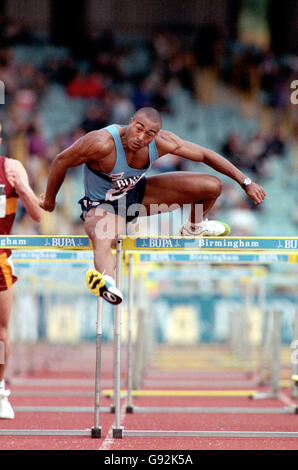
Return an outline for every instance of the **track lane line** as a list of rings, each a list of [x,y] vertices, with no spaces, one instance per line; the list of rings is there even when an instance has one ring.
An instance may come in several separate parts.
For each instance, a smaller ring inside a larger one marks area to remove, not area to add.
[[[107,434],[104,440],[98,450],[109,450],[113,444],[114,442],[113,434],[113,430],[114,422],[113,422],[109,429]],[[124,400],[124,401],[120,409],[120,424],[121,424],[124,418],[126,413],[125,412],[127,404],[127,400]]]

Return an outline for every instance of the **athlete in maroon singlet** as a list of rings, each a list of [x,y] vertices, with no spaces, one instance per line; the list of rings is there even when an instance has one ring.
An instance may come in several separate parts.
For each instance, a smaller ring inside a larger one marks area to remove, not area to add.
[[[18,199],[20,198],[26,210],[33,220],[39,222],[42,216],[42,211],[39,205],[37,198],[29,184],[27,174],[22,164],[18,161],[10,158],[0,157],[0,235],[9,235],[11,232],[18,205]],[[11,260],[11,251],[8,249],[0,249],[0,419],[13,419],[14,413],[8,399],[10,392],[5,389],[4,375],[9,353],[8,328],[13,298],[12,284],[18,279],[14,274],[13,267]]]

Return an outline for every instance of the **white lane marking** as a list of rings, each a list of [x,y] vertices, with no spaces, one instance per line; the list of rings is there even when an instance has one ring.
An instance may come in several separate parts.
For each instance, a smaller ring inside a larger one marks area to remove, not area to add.
[[[109,450],[111,446],[112,446],[114,442],[113,434],[113,430],[114,422],[110,427],[106,436],[102,444],[98,450]],[[124,402],[121,407],[120,410],[120,424],[121,424],[125,416],[125,412],[127,404],[127,402],[125,399]]]

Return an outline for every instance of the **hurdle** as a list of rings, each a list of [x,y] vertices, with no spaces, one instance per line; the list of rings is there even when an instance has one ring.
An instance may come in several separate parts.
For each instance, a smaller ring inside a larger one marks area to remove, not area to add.
[[[168,390],[153,391],[148,390],[142,391],[136,390],[132,390],[132,383],[130,378],[132,374],[131,369],[132,368],[131,335],[128,335],[128,372],[127,395],[127,403],[126,412],[131,413],[135,412],[140,413],[163,413],[168,412],[183,413],[187,412],[198,413],[237,413],[248,413],[297,414],[297,407],[293,405],[281,408],[277,408],[225,407],[218,408],[214,407],[169,407],[141,407],[133,405],[132,400],[132,396],[207,396],[211,397],[228,396],[246,396],[254,399],[258,392],[250,390],[232,390],[178,391]],[[264,286],[259,282],[265,280],[266,276],[264,270],[258,269],[257,278],[249,278],[253,273],[252,268],[243,267],[243,269],[238,268],[235,272],[224,270],[224,274],[240,281],[240,285],[243,279],[247,279],[245,286],[258,282],[259,292],[259,299],[258,301],[261,306],[264,304]],[[277,330],[272,342],[274,346],[273,377],[272,386],[279,390],[279,355],[278,351],[280,343],[280,339],[278,333],[280,326],[276,322],[278,312],[276,312],[274,329]],[[133,254],[129,252],[128,257],[128,300],[128,330],[131,331],[132,306],[133,290]],[[189,269],[183,277],[183,271],[176,270],[165,273],[161,269],[156,275],[156,279],[162,280],[167,277],[178,279],[193,278],[197,275],[197,271]],[[142,355],[145,339],[143,333],[136,345],[136,357],[137,355],[136,367],[139,368],[139,359]],[[245,288],[244,293],[245,296],[244,300],[245,314],[247,315],[250,310],[250,299],[251,289]],[[218,280],[218,273],[213,271],[212,273],[202,269],[199,274],[208,274],[208,279]],[[281,398],[277,390],[274,394],[267,394],[262,398]],[[152,270],[147,273],[147,278],[151,279],[155,278]],[[209,382],[195,384],[197,385],[210,386]],[[141,320],[144,321],[145,311],[142,311]],[[246,355],[249,348],[247,344],[244,352]],[[243,334],[238,333],[242,342]],[[239,382],[234,382],[234,386],[239,386]],[[142,348],[138,348],[139,343],[142,343]],[[283,279],[284,284],[288,279]],[[144,327],[140,330],[144,333]]]
[[[292,378],[291,385],[291,397],[297,400],[298,396],[298,357],[296,356],[292,362],[292,373],[291,380]],[[294,328],[294,336],[293,334],[294,342],[294,347],[298,344],[294,341],[297,341],[298,337],[298,308],[297,308],[295,313]]]
[[[30,285],[30,274],[36,265],[41,266],[41,270],[49,264],[56,264],[59,270],[62,265],[68,264],[74,269],[78,267],[82,268],[86,263],[91,264],[93,260],[93,254],[90,250],[91,246],[87,237],[67,237],[66,239],[59,237],[46,238],[39,241],[35,237],[30,242],[30,246],[34,246],[34,250],[28,246],[27,240],[14,237],[12,241],[8,240],[8,245],[13,244],[17,248],[26,247],[21,249],[15,249],[13,252],[13,262],[23,268],[22,280],[25,281],[25,286]],[[110,381],[103,381],[100,380],[100,360],[102,329],[102,320],[97,317],[102,317],[103,306],[100,297],[97,302],[96,343],[96,362],[95,397],[95,407],[85,406],[14,406],[15,412],[30,413],[36,412],[55,413],[94,413],[94,426],[92,429],[93,438],[97,434],[100,438],[100,432],[98,420],[99,416],[98,412],[101,393],[100,388],[104,382],[108,382],[105,386],[111,386]],[[45,396],[93,396],[93,393],[84,391],[80,392],[64,390],[60,392],[55,392],[41,391],[37,393],[33,391],[15,391],[13,396],[34,396],[38,395]],[[54,292],[73,293],[73,287],[66,282],[61,282],[54,288]],[[44,286],[47,286],[48,281],[47,277],[39,282],[43,287],[39,286],[34,290],[38,293],[44,292]],[[76,293],[89,293],[83,281],[80,287],[76,287]],[[113,413],[113,406],[100,407],[101,413]],[[75,384],[87,385],[85,381],[80,381],[76,380]],[[10,383],[21,382],[25,381],[14,378]],[[40,384],[50,384],[51,381],[42,380]],[[71,381],[64,380],[65,383],[71,385]],[[64,246],[71,249],[63,250]],[[43,243],[47,249],[42,249]],[[47,295],[47,304],[49,304],[49,298]]]
[[[139,238],[125,238],[117,240],[117,264],[118,274],[121,275],[121,264],[123,255],[138,252],[138,261],[173,262],[189,262],[194,261],[204,263],[256,263],[297,263],[297,238],[259,237],[261,238],[244,237],[214,239],[174,237],[141,237]],[[117,403],[115,410],[116,422],[113,432],[113,438],[122,438],[126,436],[167,436],[220,437],[253,437],[272,438],[293,437],[298,438],[298,433],[249,431],[203,431],[147,430],[132,430],[119,426],[120,420],[120,403]],[[120,325],[121,304],[116,313],[116,323]],[[132,276],[131,271],[129,275],[130,282],[128,295],[131,304],[132,295],[130,291]],[[114,388],[114,394],[119,397],[121,391]],[[120,377],[120,369],[118,369],[115,376]],[[132,269],[132,257],[130,257],[130,269]],[[208,253],[199,253],[203,249]],[[214,409],[215,413],[220,411]],[[120,367],[120,360],[117,365]]]
[[[262,280],[265,275],[266,270],[259,268],[257,269],[253,268],[239,267],[232,271],[229,269],[212,268],[212,270],[204,268],[198,269],[196,265],[186,270],[182,270],[178,268],[167,269],[167,263],[159,263],[159,270],[152,268],[146,269],[146,279],[150,281],[178,280],[189,280],[193,281],[193,290],[195,294],[195,284],[202,277],[208,279],[208,281],[217,281],[221,278],[228,278],[230,291],[232,283],[241,288],[243,280],[253,277],[254,281],[254,285]],[[138,308],[138,313],[140,320],[138,323],[138,331],[135,349],[136,362],[135,367],[135,373],[136,377],[134,389],[138,389],[140,381],[140,369],[145,370],[147,358],[143,360],[142,366],[139,365],[140,360],[144,355],[148,355],[148,350],[152,349],[152,336],[153,322],[148,321],[150,306],[144,308]],[[136,290],[130,280],[129,295],[133,290],[137,296],[136,303],[138,306],[138,299],[143,295],[143,304],[147,296],[140,294],[140,290],[145,282],[139,274],[136,279],[137,286]],[[130,370],[132,368],[130,336],[128,333],[128,371],[128,376],[132,374]],[[243,327],[237,327],[237,343],[243,344],[245,339],[243,332]],[[128,254],[128,277],[131,279],[133,267],[133,254]],[[171,288],[163,288],[163,294],[170,296],[176,296],[177,292]],[[193,381],[192,386],[203,386],[209,387],[215,385],[207,381],[203,383]],[[131,320],[131,307],[129,302],[128,309],[128,330],[132,329]],[[244,384],[234,380],[229,382],[231,387],[238,387]],[[127,382],[129,407],[130,405],[130,395],[131,383]],[[224,386],[226,388],[228,381],[222,382],[218,381],[216,387]],[[244,355],[242,346],[240,351],[235,351],[239,355]],[[237,320],[241,317],[237,311],[237,313]],[[158,384],[165,382],[159,379]],[[243,356],[239,359],[243,362]],[[145,327],[142,325],[146,323]]]
[[[261,368],[265,366],[265,354],[267,354],[267,361],[269,360],[270,377],[269,377],[271,392],[267,393],[258,393],[252,397],[253,399],[274,398],[282,398],[280,391],[281,386],[283,382],[280,377],[280,369],[281,325],[281,312],[278,308],[269,312],[267,320],[268,324],[267,333],[264,339],[263,349],[263,353],[261,357]],[[291,286],[296,289],[297,283],[297,279],[281,277],[282,276],[273,276],[267,281],[270,286]],[[298,333],[298,311],[296,307],[293,322],[293,340],[295,343]],[[294,382],[290,380],[291,392],[291,396],[295,399],[295,389]],[[292,361],[291,367],[292,375],[295,375],[297,368],[295,361]],[[264,379],[262,376],[262,370],[260,370],[261,377],[259,383],[260,385],[264,385]]]
[[[86,412],[93,411],[94,415],[94,426],[89,429],[0,429],[0,435],[17,436],[81,436],[100,437],[101,433],[99,409],[100,375],[100,365],[101,359],[100,355],[101,343],[102,305],[102,300],[98,298],[96,337],[96,360],[95,383],[95,402],[93,408],[85,407],[78,408],[76,407],[16,407],[16,411],[22,411],[33,412],[37,411],[54,412]],[[0,247],[7,248],[19,252],[19,260],[23,259],[22,254],[22,250],[30,250],[30,256],[31,260],[35,260],[40,257],[35,254],[37,250],[45,250],[43,259],[50,261],[54,258],[59,259],[65,258],[69,260],[75,259],[74,250],[88,250],[92,249],[89,238],[85,236],[22,236],[20,235],[16,236],[11,235],[7,236],[0,236]],[[66,250],[66,256],[61,256],[55,252],[58,250]],[[25,258],[29,256],[27,252]],[[90,258],[89,256],[85,257],[81,258]]]
[[[297,238],[262,237],[258,238],[245,237],[214,239],[189,239],[181,237],[163,238],[146,238],[136,239],[117,239],[116,258],[116,278],[117,286],[121,286],[122,276],[122,258],[124,253],[145,251],[139,254],[139,261],[192,262],[222,264],[249,264],[298,263]],[[121,392],[120,388],[121,366],[120,348],[121,342],[121,315],[122,303],[115,308],[114,327],[115,340],[114,345],[114,392],[115,424],[113,428],[113,438],[121,438],[128,436],[140,436],[223,437],[298,438],[298,432],[226,431],[220,431],[130,430],[121,425],[120,402]],[[88,237],[69,236],[65,237],[57,236],[34,237],[16,236],[1,236],[0,245],[14,250],[35,249],[91,250],[91,246]],[[98,304],[97,325],[96,365],[94,419],[94,425],[92,429],[82,430],[45,430],[41,429],[9,430],[0,430],[0,435],[36,435],[40,436],[79,435],[84,435],[97,438],[101,437],[99,396],[100,392],[100,373],[101,321],[100,304]]]

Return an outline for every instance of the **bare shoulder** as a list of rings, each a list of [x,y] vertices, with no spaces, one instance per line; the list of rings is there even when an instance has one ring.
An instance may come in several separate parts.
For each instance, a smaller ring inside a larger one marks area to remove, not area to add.
[[[111,135],[107,130],[101,129],[103,130],[98,130],[89,132],[79,139],[78,143],[79,143],[83,152],[98,153],[102,155],[110,153],[113,148],[114,143]]]
[[[161,143],[165,142],[169,142],[171,143],[180,141],[180,138],[175,134],[169,131],[165,130],[160,130],[156,138],[156,141]]]
[[[28,175],[26,170],[21,162],[15,159],[11,158],[6,158],[4,164],[5,174],[8,181],[11,185],[11,186],[16,188],[18,190],[20,184],[28,184],[29,180],[28,179]]]
[[[79,165],[85,163],[94,161],[103,158],[111,152],[113,148],[113,143],[112,136],[106,131],[102,129],[102,130],[91,131],[78,139],[69,147],[58,154],[56,160],[62,164],[64,164],[66,168]]]
[[[156,145],[160,155],[162,155],[166,153],[171,153],[181,145],[181,139],[175,134],[169,131],[165,130],[160,130],[155,140],[156,141]]]
[[[5,171],[16,171],[23,174],[27,172],[26,171],[23,165],[20,161],[13,158],[6,158],[4,164]]]

